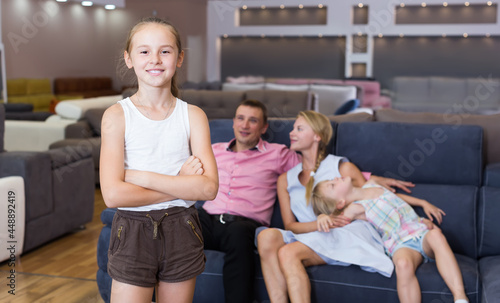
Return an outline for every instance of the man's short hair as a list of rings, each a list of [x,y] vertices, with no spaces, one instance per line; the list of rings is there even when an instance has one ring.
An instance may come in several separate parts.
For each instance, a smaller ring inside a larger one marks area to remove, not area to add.
[[[260,108],[262,112],[264,125],[267,125],[268,121],[268,114],[266,106],[261,102],[257,100],[252,99],[248,99],[241,102],[238,107],[241,106],[247,106],[255,108]]]

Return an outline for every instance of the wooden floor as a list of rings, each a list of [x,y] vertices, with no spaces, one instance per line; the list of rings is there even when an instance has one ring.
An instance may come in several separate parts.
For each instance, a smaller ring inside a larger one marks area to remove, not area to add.
[[[96,257],[97,242],[102,225],[100,218],[100,214],[105,207],[100,190],[98,188],[95,193],[95,207],[93,221],[87,224],[85,229],[79,230],[47,244],[20,257],[15,265],[15,295],[8,294],[10,289],[7,285],[11,268],[7,262],[0,263],[0,302],[27,303],[37,302],[52,303],[62,302],[67,303],[103,302],[99,294],[96,279],[97,264]]]

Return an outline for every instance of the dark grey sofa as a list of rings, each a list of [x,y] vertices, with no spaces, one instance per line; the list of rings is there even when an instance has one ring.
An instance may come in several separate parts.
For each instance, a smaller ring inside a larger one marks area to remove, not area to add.
[[[25,233],[23,253],[31,250],[47,242],[72,231],[91,221],[93,216],[95,187],[93,162],[91,156],[91,152],[87,150],[76,150],[69,152],[62,149],[55,149],[44,152],[5,152],[3,148],[4,124],[5,115],[4,106],[0,103],[0,178],[10,176],[20,176],[24,178],[25,194]]]
[[[480,126],[468,125],[420,124],[392,122],[350,122],[348,115],[334,117],[336,134],[330,146],[330,152],[346,156],[362,170],[383,176],[396,177],[414,182],[416,186],[413,190],[414,195],[428,200],[443,209],[447,214],[441,227],[457,257],[464,279],[467,294],[471,302],[500,302],[499,290],[500,286],[500,223],[497,219],[500,214],[500,165],[489,163],[488,168],[484,169],[483,130]],[[316,302],[398,302],[395,277],[387,278],[375,273],[368,273],[353,265],[347,267],[324,265],[309,267],[307,271],[312,281],[312,300]],[[223,252],[206,250],[207,262],[205,271],[197,279],[194,302],[224,302],[222,278]],[[419,266],[417,276],[422,286],[422,302],[452,302],[451,294],[438,273],[434,262]],[[110,279],[106,272],[109,231],[115,209],[107,209],[100,216],[104,224],[98,244],[98,266],[97,281],[104,301],[109,299]],[[288,134],[293,124],[293,119],[272,119],[266,136],[269,141],[289,144]],[[226,141],[233,137],[231,120],[210,120],[212,142]],[[261,272],[257,268],[254,299],[258,302],[266,302],[268,298]],[[283,227],[277,203],[271,224],[277,227]],[[356,121],[372,120],[357,114]],[[423,216],[421,209],[416,211]]]

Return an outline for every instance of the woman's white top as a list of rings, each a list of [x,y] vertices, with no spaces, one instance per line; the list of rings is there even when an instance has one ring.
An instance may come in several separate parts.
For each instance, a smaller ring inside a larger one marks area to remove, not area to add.
[[[152,120],[141,113],[133,103],[129,97],[118,102],[123,108],[125,120],[124,165],[125,169],[145,171],[174,176],[178,174],[183,164],[191,154],[190,141],[190,132],[188,110],[188,104],[180,99],[176,99],[173,110],[170,116],[163,120]],[[188,201],[180,199],[167,201],[149,205],[136,207],[121,207],[120,210],[141,211],[146,211],[162,209],[176,206],[189,207],[193,205],[196,201]]]

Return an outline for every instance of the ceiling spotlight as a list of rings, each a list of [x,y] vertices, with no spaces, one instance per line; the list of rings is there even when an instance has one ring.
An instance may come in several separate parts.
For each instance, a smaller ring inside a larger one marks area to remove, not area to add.
[[[446,3],[445,1],[443,4],[444,7],[447,7],[448,5],[447,1]]]
[[[490,33],[486,33],[485,37],[486,36],[488,38],[491,36]]]
[[[492,1],[488,1],[487,4],[489,6],[493,5],[492,4]]]
[[[280,9],[284,9],[285,7],[284,3],[283,5],[282,3],[280,6]]]
[[[401,2],[400,7],[404,8],[402,7],[405,7],[405,5],[406,4],[402,3]]]
[[[465,32],[463,35],[464,38],[467,38],[468,36],[467,32],[466,34]]]
[[[318,7],[319,8],[323,8],[323,4],[319,4]]]
[[[106,4],[104,8],[108,10],[112,10],[116,9],[116,6],[111,4]]]
[[[359,3],[358,6],[360,8],[362,8],[364,6],[363,3]]]
[[[265,9],[267,7],[265,5],[261,5],[261,9]]]
[[[465,2],[465,6],[469,6],[471,4],[469,2]]]
[[[299,6],[299,9],[303,9],[304,7],[304,5],[303,4],[299,4],[298,8]]]
[[[379,38],[382,38],[383,36],[382,32],[381,34],[380,32],[378,35]]]
[[[228,34],[224,34],[223,36],[224,38],[228,38]]]
[[[83,6],[88,6],[88,7],[93,5],[93,2],[91,1],[82,1],[81,4]]]
[[[56,2],[67,2],[67,0],[56,0]]]
[[[403,35],[405,34],[401,33],[400,32],[399,37],[403,38],[405,36]]]
[[[322,32],[321,34],[320,32],[318,35],[319,38],[322,38],[323,36]]]
[[[421,5],[422,7],[426,7],[427,5],[424,1]]]

